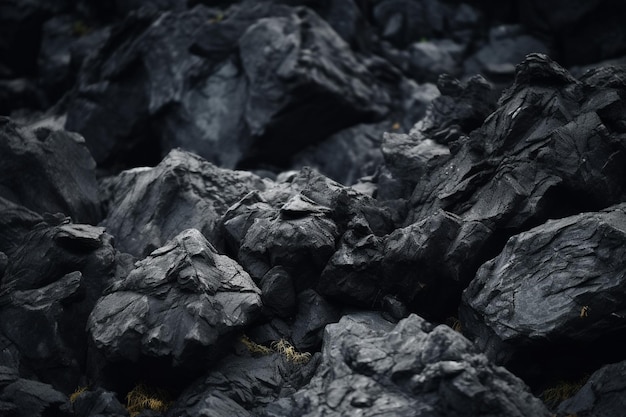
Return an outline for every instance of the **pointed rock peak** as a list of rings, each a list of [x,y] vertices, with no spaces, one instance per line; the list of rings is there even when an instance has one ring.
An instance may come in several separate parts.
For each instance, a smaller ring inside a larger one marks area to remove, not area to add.
[[[523,85],[550,85],[554,86],[571,84],[578,82],[570,73],[546,55],[538,53],[530,53],[521,63],[516,66],[516,72],[514,88],[518,88]]]
[[[294,196],[283,205],[280,210],[282,216],[293,217],[300,217],[305,215],[314,214],[322,215],[333,211],[329,208],[318,204],[311,199],[300,193]]]

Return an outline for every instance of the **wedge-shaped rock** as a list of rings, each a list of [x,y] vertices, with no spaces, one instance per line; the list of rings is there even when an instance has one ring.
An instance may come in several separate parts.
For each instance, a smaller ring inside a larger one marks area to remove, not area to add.
[[[148,363],[152,364],[147,371],[159,374],[162,382],[175,383],[171,373],[179,372],[185,378],[195,377],[219,357],[219,353],[228,343],[229,337],[238,329],[250,322],[261,306],[260,291],[240,265],[226,256],[218,254],[214,247],[194,228],[181,233],[164,246],[155,251],[146,258],[136,263],[136,268],[124,279],[114,285],[95,307],[89,319],[88,329],[96,349],[103,354],[107,361],[118,364],[122,368],[141,371],[141,367]]]
[[[108,181],[107,188],[110,195],[109,206],[110,211],[103,223],[107,230],[116,237],[116,245],[119,250],[137,256],[145,256],[171,239],[184,230],[190,228],[199,229],[210,241],[215,241],[218,235],[217,225],[228,208],[252,190],[264,190],[265,184],[259,177],[246,172],[221,169],[194,154],[176,149],[172,150],[155,168],[139,168],[123,172],[113,179]]]
[[[510,238],[500,255],[484,264],[464,293],[461,308],[461,319],[463,328],[489,356],[503,363],[507,363],[526,374],[540,375],[551,370],[568,370],[574,357],[580,369],[620,356],[623,351],[626,332],[626,203],[595,213],[586,213],[552,221]]]
[[[343,317],[339,322],[326,327],[322,352],[322,362],[311,382],[299,391],[266,407],[264,416],[304,415],[309,416],[344,415],[377,416],[386,415],[407,416],[546,416],[550,415],[541,401],[532,396],[523,382],[503,368],[493,365],[463,336],[444,325],[434,326],[414,314],[395,325],[384,320],[377,313],[358,313]]]
[[[75,222],[96,224],[101,218],[100,202],[95,174],[95,163],[85,145],[85,141],[80,135],[60,130],[54,131],[47,127],[31,128],[27,126],[20,126],[5,117],[0,117],[0,196],[40,214],[47,212],[54,213],[59,212],[72,217]]]

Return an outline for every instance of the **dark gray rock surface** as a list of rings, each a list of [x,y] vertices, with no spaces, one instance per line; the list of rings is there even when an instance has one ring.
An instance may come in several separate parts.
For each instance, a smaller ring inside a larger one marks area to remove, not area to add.
[[[378,416],[383,415],[408,416],[460,416],[464,415],[513,416],[550,416],[542,403],[531,395],[524,383],[503,368],[493,365],[465,338],[446,326],[433,326],[414,314],[394,325],[373,313],[358,313],[345,316],[337,323],[326,327],[321,363],[310,383],[294,394],[267,406],[262,416],[306,415],[311,416],[334,415],[341,416],[346,415]]]
[[[100,203],[95,173],[95,163],[85,145],[85,141],[80,135],[60,130],[54,131],[45,127],[32,129],[27,126],[19,126],[8,118],[0,117],[0,196],[41,214],[45,212],[55,213],[60,212],[72,217],[75,222],[96,223],[101,217]]]
[[[101,227],[66,223],[55,225],[41,223],[25,236],[22,243],[13,251],[0,285],[0,333],[10,341],[24,375],[34,376],[65,392],[71,392],[77,385],[86,368],[87,335],[85,329],[87,318],[104,288],[114,279],[118,265],[116,252],[112,245],[112,237],[104,232]]]
[[[577,357],[579,369],[586,363],[609,359],[619,351],[626,331],[626,298],[624,294],[626,270],[624,247],[626,240],[626,206],[622,204],[600,212],[588,213],[551,221],[513,237],[508,241],[501,254],[483,265],[464,293],[460,312],[463,329],[488,356],[501,363],[518,362],[518,366],[527,366],[522,372],[531,372],[529,363],[541,355],[542,372],[550,366],[568,367],[567,361],[573,356]]]
[[[135,269],[105,292],[91,313],[87,327],[95,349],[107,359],[99,364],[112,369],[94,369],[98,377],[120,379],[124,374],[131,378],[140,378],[143,372],[171,386],[199,375],[211,364],[218,360],[220,352],[224,350],[235,331],[252,322],[261,306],[260,291],[244,270],[233,260],[219,253],[196,229],[188,229],[135,265]],[[180,379],[173,378],[171,374],[177,374]]]
[[[0,392],[0,410],[3,416],[12,417],[44,417],[48,416],[71,417],[70,405],[67,397],[62,393],[56,390],[50,385],[42,383],[37,381],[20,378],[4,387]]]
[[[581,389],[571,398],[564,401],[558,406],[556,415],[559,417],[570,415],[574,415],[582,417],[596,417],[618,415],[623,412],[626,406],[626,362],[622,362],[611,364],[604,366],[593,374]]]
[[[110,233],[116,236],[116,247],[121,251],[137,256],[145,256],[168,241],[184,230],[190,228],[199,229],[213,244],[218,244],[220,235],[219,224],[222,216],[229,207],[251,191],[265,189],[265,184],[259,177],[247,172],[221,169],[194,154],[176,149],[172,150],[155,168],[138,168],[122,172],[116,177],[107,179],[103,185],[107,196],[108,214],[102,223]]]

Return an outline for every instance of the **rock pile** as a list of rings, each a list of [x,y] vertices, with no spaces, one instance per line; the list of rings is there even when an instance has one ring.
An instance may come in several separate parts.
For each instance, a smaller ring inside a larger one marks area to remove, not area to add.
[[[0,7],[0,413],[7,417],[230,416],[621,416],[626,388],[626,87],[624,6],[600,0],[576,6],[557,0],[523,0],[507,3],[411,0],[255,1],[56,2],[7,0]],[[558,18],[545,11],[566,6]]]

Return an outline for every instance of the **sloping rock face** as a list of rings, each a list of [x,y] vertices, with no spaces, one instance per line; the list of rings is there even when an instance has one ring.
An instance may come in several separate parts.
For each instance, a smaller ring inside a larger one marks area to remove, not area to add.
[[[41,214],[48,212],[54,213],[59,212],[72,217],[75,222],[96,223],[101,217],[97,184],[95,176],[95,163],[88,150],[82,137],[76,134],[60,130],[54,131],[46,127],[32,128],[19,126],[6,117],[0,117],[0,196],[15,203]]]
[[[183,380],[190,381],[218,359],[221,351],[225,349],[236,330],[252,322],[261,305],[260,291],[244,270],[233,260],[217,253],[214,247],[194,228],[182,232],[168,243],[137,263],[128,276],[115,283],[98,302],[91,313],[87,327],[96,352],[104,356],[106,362],[96,363],[96,367],[104,365],[104,369],[93,369],[94,376],[117,383],[127,378],[135,379],[148,376],[167,385],[179,383]]]
[[[417,179],[403,231],[398,230],[386,237],[375,238],[365,228],[345,236],[342,245],[326,268],[322,279],[329,289],[326,294],[350,300],[365,292],[358,300],[361,305],[376,304],[376,295],[394,294],[421,314],[439,319],[456,309],[460,292],[470,281],[481,264],[499,253],[507,238],[551,218],[607,207],[623,200],[625,191],[624,172],[626,154],[622,96],[624,92],[623,69],[599,70],[589,73],[579,82],[545,55],[531,54],[518,66],[515,84],[500,98],[497,110],[487,118],[481,127],[448,143],[450,155],[429,158],[416,172],[424,172]],[[437,128],[424,131],[431,137],[438,137]],[[387,268],[384,259],[389,259]],[[438,306],[440,311],[431,311]]]
[[[625,394],[626,388],[626,362],[622,362],[617,363],[604,366],[593,374],[581,389],[571,398],[561,403],[558,408],[557,416],[560,417],[569,415],[588,416],[603,416],[618,415],[623,412],[626,405],[626,398]]]
[[[266,162],[285,163],[294,152],[345,127],[385,115],[391,102],[388,94],[340,36],[323,20],[309,9],[262,3],[233,7],[224,19],[203,6],[180,12],[171,11],[159,15],[143,9],[125,22],[109,39],[99,55],[91,58],[80,76],[78,86],[68,108],[67,129],[81,132],[88,140],[88,147],[101,166],[128,165],[129,157],[160,160],[159,148],[165,153],[171,148],[180,146],[224,167],[232,168],[261,158]],[[152,155],[139,153],[143,145],[157,152]],[[297,140],[292,137],[294,127],[301,132]]]
[[[221,169],[194,154],[176,149],[172,150],[155,168],[141,168],[125,171],[113,178],[107,179],[104,185],[106,192],[109,211],[102,224],[116,237],[116,247],[120,250],[139,257],[147,255],[184,230],[190,228],[198,229],[212,242],[217,244],[220,232],[218,227],[222,216],[231,205],[253,190],[265,190],[265,184],[260,178],[250,173]]]
[[[626,329],[625,263],[626,221],[626,205],[622,204],[596,213],[588,213],[551,221],[511,238],[500,255],[483,265],[463,295],[461,318],[464,330],[489,356],[502,363],[512,362],[521,368],[519,372],[530,372],[531,362],[536,373],[544,372],[551,367],[571,367],[570,359],[576,357],[578,370],[588,363],[605,361],[622,353]]]
[[[299,415],[303,416],[348,415],[355,413],[365,416],[391,415],[400,416],[459,416],[463,415],[516,416],[550,416],[543,404],[529,393],[523,382],[504,369],[493,365],[465,338],[446,326],[433,326],[414,314],[394,325],[371,312],[344,316],[338,323],[327,326],[322,353],[322,363],[310,383],[301,390],[266,407],[263,416]]]
[[[102,228],[87,225],[73,224],[66,220],[59,224],[40,224],[24,237],[23,243],[13,251],[0,285],[0,338],[3,342],[3,347],[12,359],[8,362],[18,367],[24,375],[36,378],[66,392],[73,392],[86,368],[85,357],[87,349],[85,326],[89,315],[106,285],[113,281],[118,267],[116,252],[112,245],[112,236],[106,234]]]

